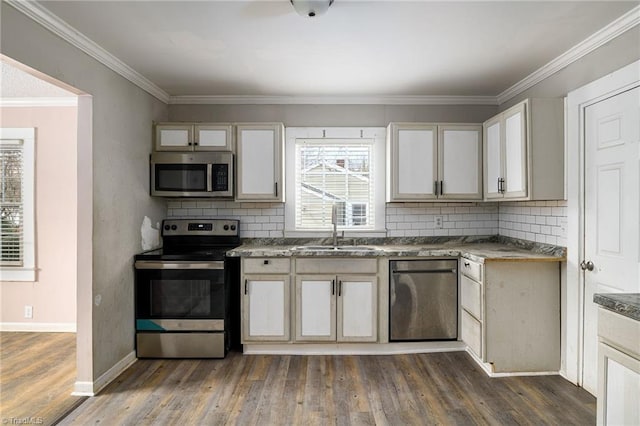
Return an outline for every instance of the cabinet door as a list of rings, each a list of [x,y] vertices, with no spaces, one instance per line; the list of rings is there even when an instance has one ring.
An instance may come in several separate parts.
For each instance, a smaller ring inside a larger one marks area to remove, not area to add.
[[[519,198],[527,196],[527,149],[526,126],[525,104],[523,103],[510,109],[504,113],[502,119],[504,127],[504,198]]]
[[[439,198],[454,199],[482,199],[482,126],[474,125],[452,125],[450,126],[438,126],[439,133],[438,140],[438,179],[440,183]]]
[[[597,425],[640,425],[640,406],[638,402],[640,398],[640,359],[632,357],[600,341],[598,348],[598,355],[599,359],[598,372],[597,419]]]
[[[500,115],[485,122],[483,126],[484,130],[484,194],[486,199],[495,198],[502,198],[499,180],[503,177],[502,172],[502,166],[501,127]]]
[[[435,125],[428,125],[392,124],[390,144],[391,154],[391,188],[390,201],[410,201],[430,199],[436,198],[435,187],[435,182],[437,178],[437,133]]]
[[[338,276],[337,305],[337,340],[348,342],[377,342],[377,278],[374,274],[370,276]]]
[[[240,201],[284,201],[283,172],[284,145],[282,124],[268,124],[243,124],[237,126],[237,192],[236,199]]]
[[[193,125],[189,124],[179,124],[166,123],[162,124],[157,124],[155,128],[155,150],[160,151],[188,151],[193,149]]]
[[[290,297],[289,276],[262,276],[246,275],[244,283],[242,313],[243,342],[256,341],[288,341],[290,337],[290,305],[289,301]]]
[[[232,126],[227,124],[198,124],[194,126],[194,146],[196,150],[207,151],[232,151]]]
[[[336,277],[334,276],[296,276],[296,341],[336,341],[336,336]]]

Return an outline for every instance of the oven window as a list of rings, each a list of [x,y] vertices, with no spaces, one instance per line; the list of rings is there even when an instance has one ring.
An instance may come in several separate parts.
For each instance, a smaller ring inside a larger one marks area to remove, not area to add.
[[[156,190],[163,191],[176,191],[193,192],[198,191],[200,192],[207,191],[207,164],[191,164],[187,165],[173,164],[156,164],[156,183]]]
[[[210,282],[203,280],[163,280],[161,281],[151,280],[151,317],[158,317],[191,318],[196,317],[208,317],[211,313],[211,302],[212,296]]]
[[[221,319],[225,317],[225,311],[227,302],[225,296],[224,273],[220,271],[192,270],[137,270],[136,275],[136,319]]]

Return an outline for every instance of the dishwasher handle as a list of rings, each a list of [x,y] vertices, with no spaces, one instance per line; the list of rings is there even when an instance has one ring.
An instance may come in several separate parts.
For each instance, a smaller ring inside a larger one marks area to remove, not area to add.
[[[456,268],[453,268],[449,269],[435,269],[413,270],[391,270],[392,274],[412,274],[421,273],[421,274],[425,273],[429,274],[440,273],[457,273],[457,269]]]

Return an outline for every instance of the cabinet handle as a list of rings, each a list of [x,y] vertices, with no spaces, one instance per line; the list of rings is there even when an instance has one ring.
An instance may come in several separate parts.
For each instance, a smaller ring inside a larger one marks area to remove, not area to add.
[[[438,196],[438,181],[434,181],[434,195]]]
[[[468,268],[469,266],[470,268],[470,263],[468,262],[464,262],[464,266]]]
[[[248,293],[248,281],[249,280],[245,279],[244,288],[244,294],[247,295]]]
[[[341,296],[342,288],[342,282],[340,279],[338,282],[338,294],[339,298]]]
[[[335,280],[332,280],[332,295],[335,295]]]
[[[443,181],[440,181],[440,194],[442,197],[443,193]]]
[[[274,189],[275,197],[279,196],[278,195],[278,184],[276,181],[274,184]]]

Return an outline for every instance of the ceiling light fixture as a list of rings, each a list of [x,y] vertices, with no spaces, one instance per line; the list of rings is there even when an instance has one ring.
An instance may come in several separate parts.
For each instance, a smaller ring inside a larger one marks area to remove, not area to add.
[[[334,0],[289,0],[298,14],[304,17],[314,17],[322,15],[327,12],[328,8],[330,7]]]

